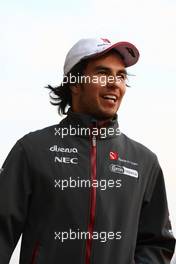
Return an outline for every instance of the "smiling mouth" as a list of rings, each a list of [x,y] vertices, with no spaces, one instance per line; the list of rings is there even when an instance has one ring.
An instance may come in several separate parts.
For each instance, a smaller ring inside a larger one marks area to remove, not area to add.
[[[104,99],[110,102],[116,103],[114,102],[116,102],[118,98],[114,95],[106,95],[102,97]]]

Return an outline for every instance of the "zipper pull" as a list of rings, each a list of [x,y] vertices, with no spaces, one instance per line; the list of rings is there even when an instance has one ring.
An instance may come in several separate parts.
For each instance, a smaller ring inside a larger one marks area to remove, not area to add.
[[[92,144],[94,148],[96,145],[96,136],[94,134],[92,138]]]

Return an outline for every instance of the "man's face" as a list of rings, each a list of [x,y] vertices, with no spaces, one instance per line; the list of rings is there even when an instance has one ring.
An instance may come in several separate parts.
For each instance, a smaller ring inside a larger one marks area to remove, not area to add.
[[[74,91],[72,95],[72,108],[74,112],[89,114],[99,119],[109,119],[113,117],[119,108],[121,102],[126,90],[126,86],[125,82],[126,76],[126,72],[124,64],[122,59],[114,52],[110,52],[98,58],[90,60],[87,65],[84,72],[84,76],[87,76],[88,79],[85,79],[84,83],[80,83],[74,87]]]

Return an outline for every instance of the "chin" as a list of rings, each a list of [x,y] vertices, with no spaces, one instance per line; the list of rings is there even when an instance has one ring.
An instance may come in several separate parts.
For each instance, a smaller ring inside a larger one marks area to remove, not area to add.
[[[103,111],[95,116],[97,117],[97,118],[101,120],[108,119],[110,119],[114,117],[116,113],[117,112],[111,112]]]

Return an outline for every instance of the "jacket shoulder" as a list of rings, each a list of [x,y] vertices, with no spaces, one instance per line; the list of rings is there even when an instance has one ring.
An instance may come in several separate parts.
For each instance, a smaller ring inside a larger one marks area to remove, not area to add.
[[[26,134],[18,140],[21,143],[25,145],[25,144],[29,143],[34,145],[35,144],[37,145],[45,143],[48,141],[50,141],[53,136],[55,133],[55,129],[57,128],[58,124],[57,124],[33,131],[30,132]]]
[[[128,149],[130,149],[135,153],[139,155],[144,158],[149,158],[156,161],[158,159],[156,154],[150,149],[148,147],[133,139],[124,134],[122,134],[123,141],[127,148]]]

